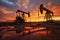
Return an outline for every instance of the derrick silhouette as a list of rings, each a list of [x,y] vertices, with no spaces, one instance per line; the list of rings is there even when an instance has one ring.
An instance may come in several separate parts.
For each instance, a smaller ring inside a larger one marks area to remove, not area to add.
[[[47,11],[46,12],[46,13],[44,17],[45,20],[46,18],[46,21],[52,20],[52,16],[54,15],[52,11],[44,7],[42,3],[40,6],[40,10],[41,14],[43,14],[43,10]]]
[[[29,13],[19,10],[18,9],[16,13],[19,13],[19,17],[17,14],[16,20],[17,24],[21,25],[16,27],[17,29],[17,31],[15,32],[19,33],[23,31],[24,31],[25,27],[25,25],[24,14],[28,14],[28,17],[30,17],[30,12],[27,12]],[[23,18],[20,17],[20,13],[18,12],[22,12],[22,16]]]
[[[22,16],[24,17],[24,14],[28,14],[28,17],[30,17],[30,12],[26,12],[19,10],[18,9],[16,13],[21,12],[22,12]],[[20,14],[19,13],[19,15],[20,15]]]

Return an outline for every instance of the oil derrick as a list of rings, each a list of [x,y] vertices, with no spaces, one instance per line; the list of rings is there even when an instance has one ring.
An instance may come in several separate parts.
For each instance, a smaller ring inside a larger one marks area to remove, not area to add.
[[[43,10],[47,11],[46,12],[46,13],[44,17],[44,20],[45,18],[47,22],[48,21],[52,20],[53,12],[50,10],[44,7],[42,3],[40,6],[40,10],[41,14],[43,14]]]
[[[24,19],[24,14],[28,14],[28,17],[30,17],[30,12],[27,12],[29,13],[19,10],[18,9],[16,13],[19,13],[19,17],[18,14],[16,18],[17,22],[22,22],[23,24],[25,20]],[[23,18],[20,17],[20,13],[18,12],[22,12],[22,16]]]
[[[16,20],[16,21],[18,25],[15,26],[16,30],[16,33],[20,33],[20,32],[24,31],[25,27],[25,25],[24,14],[28,14],[28,17],[30,17],[30,13],[28,12],[29,13],[19,10],[18,9],[16,13],[21,12],[22,12],[22,17],[24,18],[21,18],[21,17],[17,15]],[[20,13],[19,14],[20,16]]]
[[[24,23],[25,21],[25,20],[18,16],[16,18],[16,22],[19,23]]]
[[[16,13],[21,12],[22,12],[22,15],[24,19],[24,14],[28,14],[28,17],[30,17],[30,12],[26,12],[19,10],[18,9]]]

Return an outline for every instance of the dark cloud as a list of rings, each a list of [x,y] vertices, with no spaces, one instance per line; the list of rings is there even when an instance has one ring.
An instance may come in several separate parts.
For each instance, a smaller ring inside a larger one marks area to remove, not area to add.
[[[33,10],[32,9],[33,7],[33,9],[37,6],[35,5],[40,5],[42,3],[47,5],[49,1],[50,3],[51,1],[52,5],[56,5],[60,6],[60,0],[29,0],[29,9]],[[11,8],[9,9],[13,8],[17,8],[18,6],[17,1],[19,0],[0,0],[0,6],[6,7],[7,8]],[[22,9],[24,8],[19,8]]]
[[[46,5],[47,7],[49,2],[51,3],[51,6],[60,6],[60,0],[29,0],[29,9],[31,10],[35,8],[36,6],[41,4],[42,3]]]
[[[39,0],[29,0],[29,5],[30,9],[34,8],[38,5],[41,5],[39,4],[43,1]]]
[[[51,5],[56,5],[60,6],[60,0],[42,0],[43,3],[48,4],[50,2],[53,4]]]
[[[52,4],[55,5],[59,5],[60,7],[60,0],[51,0]]]
[[[31,5],[33,6],[38,5],[42,3],[44,4],[48,4],[50,1],[52,4],[53,5],[60,5],[60,0],[29,0],[30,4]],[[33,3],[35,5],[32,5]]]
[[[6,0],[0,0],[0,6],[8,8],[13,8],[17,7],[16,1],[12,1]]]

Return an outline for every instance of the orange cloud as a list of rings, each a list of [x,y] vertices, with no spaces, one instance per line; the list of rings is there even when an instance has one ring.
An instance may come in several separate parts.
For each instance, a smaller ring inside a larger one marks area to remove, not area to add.
[[[46,8],[47,8],[54,12],[54,15],[60,15],[60,6],[56,5],[52,5],[52,4],[53,3],[49,2]]]
[[[30,0],[23,0],[23,5],[26,9],[28,7],[29,1]]]
[[[0,12],[3,12],[0,14],[6,14],[1,17],[2,18],[4,19],[2,20],[0,20],[1,21],[13,20],[15,19],[16,15],[14,14],[15,12],[14,11],[10,11],[3,7],[0,7]],[[14,16],[13,17],[13,15],[14,15]]]
[[[11,13],[15,13],[12,11],[8,11],[7,8],[1,7],[0,6],[0,11],[5,14]]]

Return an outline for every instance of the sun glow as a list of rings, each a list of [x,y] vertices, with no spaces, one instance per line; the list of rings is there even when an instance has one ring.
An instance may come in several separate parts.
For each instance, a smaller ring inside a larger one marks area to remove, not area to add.
[[[44,16],[45,16],[46,11],[43,11],[43,14],[42,14],[39,12],[39,5],[36,5],[36,7],[34,9],[32,9],[32,11],[30,11],[30,17],[29,18],[27,14],[26,13],[24,18],[25,22],[41,22],[41,21],[45,21]],[[0,11],[4,14],[3,18],[5,19],[3,21],[6,20],[6,21],[15,20],[16,19],[16,15],[15,15],[16,13],[15,13],[16,11],[9,11],[6,8],[0,7],[1,10]],[[50,2],[46,5],[45,3],[44,6],[54,12],[54,15],[60,15],[59,13],[60,13],[60,6],[52,5],[52,3]],[[25,11],[30,10],[28,9],[28,5],[29,5],[29,0],[27,0],[23,2],[23,7],[27,8],[27,10]],[[19,7],[18,6],[16,10],[19,9],[21,7],[21,4],[20,3],[21,1],[19,0],[17,1],[17,3],[19,5]],[[60,17],[54,17],[54,16],[51,17],[55,20],[60,20]],[[14,15],[14,16],[10,17],[10,15]],[[40,14],[38,15],[38,13]],[[8,15],[7,17],[6,15]],[[11,14],[9,15],[9,14]],[[9,17],[8,17],[9,16]],[[1,21],[1,20],[0,21]]]

